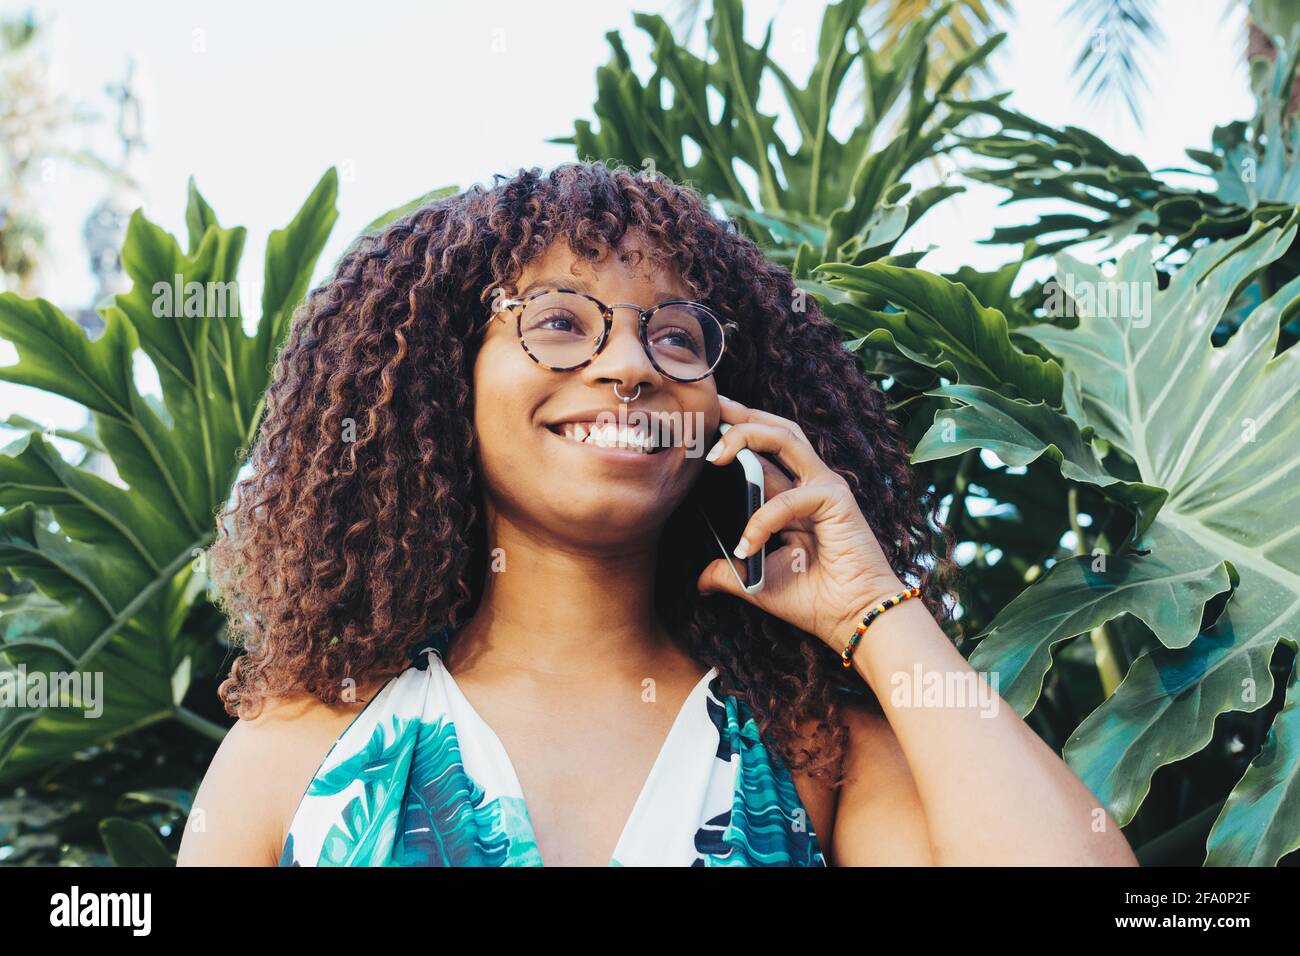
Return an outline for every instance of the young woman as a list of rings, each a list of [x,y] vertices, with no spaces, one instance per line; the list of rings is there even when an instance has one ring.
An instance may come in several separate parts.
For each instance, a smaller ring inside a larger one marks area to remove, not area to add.
[[[757,248],[686,188],[604,165],[578,163],[529,172],[426,205],[356,245],[305,305],[281,354],[253,461],[213,555],[233,629],[246,648],[220,692],[236,721],[203,781],[179,856],[182,865],[594,865],[1133,864],[1123,833],[1079,780],[999,697],[934,700],[896,691],[923,674],[979,681],[937,623],[949,606],[947,549],[895,425],[833,326]],[[768,546],[764,588],[746,593],[741,563],[723,560],[704,518],[726,504],[703,494],[705,469],[729,468],[742,448],[760,458],[768,499],[745,528],[739,558]],[[675,442],[627,422],[631,411],[682,424]],[[867,612],[889,601],[851,653],[845,649]]]

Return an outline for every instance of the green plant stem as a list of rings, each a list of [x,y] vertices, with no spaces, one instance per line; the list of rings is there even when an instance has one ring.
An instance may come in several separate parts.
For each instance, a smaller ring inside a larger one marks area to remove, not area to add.
[[[205,718],[183,706],[177,706],[174,710],[174,716],[182,724],[209,738],[219,742],[223,740],[227,733],[227,728]]]
[[[1123,679],[1123,673],[1120,666],[1120,657],[1116,652],[1112,638],[1105,624],[1091,630],[1090,638],[1094,651],[1094,657],[1102,687],[1104,697],[1109,698]],[[1075,554],[1086,558],[1090,553],[1083,530],[1078,521],[1078,486],[1071,486],[1067,496],[1070,527],[1076,537]]]
[[[968,494],[969,482],[968,477],[977,451],[973,449],[964,453],[960,460],[954,480],[952,501],[949,510],[947,523],[954,535],[958,534],[965,511],[965,501]]]
[[[199,324],[199,344],[192,354],[195,362],[195,384],[194,391],[199,414],[198,418],[203,445],[203,454],[207,489],[210,500],[217,500],[215,470],[213,455],[213,440],[210,427],[211,415],[208,407],[209,389],[208,374],[209,370],[208,351],[207,347],[209,340],[209,320],[205,315]],[[232,402],[237,403],[237,396],[232,395]]]
[[[831,96],[829,86],[834,69],[828,65],[821,77],[818,94],[818,123],[816,135],[813,145],[812,172],[809,182],[809,196],[807,212],[809,216],[816,217],[818,213],[819,193],[820,182],[823,174],[822,170],[825,141],[828,131]],[[839,46],[832,53],[828,61],[833,64],[844,43],[847,33],[839,38]]]
[[[752,104],[744,94],[744,82],[737,69],[742,53],[734,46],[743,44],[743,38],[737,38],[728,32],[726,36],[732,42],[731,56],[726,57],[725,71],[730,74],[730,80],[737,92],[736,98],[743,126],[748,130],[753,141],[755,166],[760,178],[760,201],[766,209],[781,209],[782,205],[768,155],[768,144],[764,138]]]
[[[231,396],[231,408],[237,433],[242,435],[246,433],[246,427],[243,421],[239,398],[239,393],[231,361],[234,350],[231,340],[229,328],[223,327],[221,331],[225,342],[226,355],[221,355],[217,350],[215,344],[209,343],[211,352],[217,357],[219,365],[224,375],[227,387]]]

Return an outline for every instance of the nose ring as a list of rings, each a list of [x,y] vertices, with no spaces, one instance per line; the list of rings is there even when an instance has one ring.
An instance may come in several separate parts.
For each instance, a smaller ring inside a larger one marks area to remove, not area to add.
[[[619,389],[619,383],[615,382],[613,386],[614,391],[619,400],[626,404],[634,400],[639,396],[641,387],[638,383],[636,392],[631,396],[624,396]]]

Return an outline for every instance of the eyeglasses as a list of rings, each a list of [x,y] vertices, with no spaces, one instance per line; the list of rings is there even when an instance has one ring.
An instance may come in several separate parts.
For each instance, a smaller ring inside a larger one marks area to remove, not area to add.
[[[615,308],[632,308],[639,312],[639,336],[650,361],[660,373],[678,382],[697,382],[712,373],[724,355],[726,331],[739,328],[734,322],[723,322],[707,306],[688,300],[669,300],[645,310],[632,303],[607,304],[586,293],[561,287],[536,290],[521,298],[501,301],[474,334],[484,331],[499,313],[516,314],[516,333],[525,352],[540,365],[554,371],[571,371],[587,366],[599,355],[609,340]]]

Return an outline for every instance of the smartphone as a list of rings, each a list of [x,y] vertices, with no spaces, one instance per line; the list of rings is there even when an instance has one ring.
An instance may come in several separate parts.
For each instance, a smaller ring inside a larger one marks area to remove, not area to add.
[[[750,449],[742,448],[731,463],[721,467],[706,462],[701,480],[701,513],[720,549],[734,570],[739,560],[732,553],[752,516],[764,503],[764,475],[759,459]],[[737,578],[746,593],[753,594],[762,590],[764,582],[764,548],[760,548],[743,560],[745,574],[742,581],[737,570]],[[720,423],[720,436],[730,429],[730,423]]]

